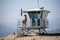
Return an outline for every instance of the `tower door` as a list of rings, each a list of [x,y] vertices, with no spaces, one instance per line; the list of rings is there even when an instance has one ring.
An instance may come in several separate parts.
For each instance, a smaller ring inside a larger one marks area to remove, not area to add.
[[[40,26],[40,19],[37,20],[37,25]]]

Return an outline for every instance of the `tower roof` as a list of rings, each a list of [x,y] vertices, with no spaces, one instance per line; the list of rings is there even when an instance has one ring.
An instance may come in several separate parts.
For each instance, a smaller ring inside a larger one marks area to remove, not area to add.
[[[30,9],[22,11],[25,13],[26,11],[26,13],[31,12],[36,12],[45,11],[49,13],[51,11],[43,10],[45,9],[41,9],[35,8],[37,9]]]

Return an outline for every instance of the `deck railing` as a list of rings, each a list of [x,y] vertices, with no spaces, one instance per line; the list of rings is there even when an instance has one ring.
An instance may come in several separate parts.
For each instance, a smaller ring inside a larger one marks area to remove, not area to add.
[[[30,26],[28,27],[35,26],[46,26],[47,28],[48,24],[48,19],[44,20],[40,19],[40,25],[36,24],[38,23],[36,19],[35,22],[35,24],[33,26],[32,20],[27,20],[26,26]],[[24,26],[22,20],[20,19],[18,19],[17,23],[18,27]]]

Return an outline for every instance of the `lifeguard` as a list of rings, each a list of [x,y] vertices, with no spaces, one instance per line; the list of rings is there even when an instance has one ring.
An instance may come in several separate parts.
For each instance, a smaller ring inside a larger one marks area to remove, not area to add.
[[[27,20],[27,15],[24,15],[23,26],[26,26]]]

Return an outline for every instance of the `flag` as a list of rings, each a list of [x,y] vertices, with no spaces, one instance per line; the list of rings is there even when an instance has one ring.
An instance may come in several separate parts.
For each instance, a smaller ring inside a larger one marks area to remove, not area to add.
[[[21,17],[22,15],[22,7],[21,9]]]

